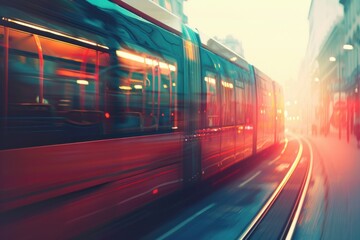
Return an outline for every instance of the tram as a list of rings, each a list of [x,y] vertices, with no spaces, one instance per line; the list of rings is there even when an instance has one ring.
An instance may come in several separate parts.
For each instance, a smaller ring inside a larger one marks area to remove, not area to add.
[[[283,140],[284,136],[283,95],[281,86],[257,68],[213,39],[204,37],[197,31],[183,24],[180,30],[165,26],[120,4],[109,1],[40,1],[1,0],[0,5],[0,110],[0,233],[6,239],[72,237],[126,214],[159,198],[210,178],[225,169]]]

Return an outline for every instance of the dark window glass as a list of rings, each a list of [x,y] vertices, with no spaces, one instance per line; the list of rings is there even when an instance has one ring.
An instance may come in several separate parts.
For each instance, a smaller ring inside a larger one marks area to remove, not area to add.
[[[9,39],[8,92],[8,109],[6,125],[6,147],[20,147],[77,141],[98,138],[102,133],[102,124],[103,112],[99,111],[100,101],[100,84],[99,73],[108,63],[108,54],[56,40],[21,31],[10,29]]]
[[[236,95],[236,124],[244,124],[245,122],[245,106],[246,102],[245,99],[245,95],[244,88],[235,87]]]
[[[222,93],[221,95],[222,99],[222,109],[223,121],[222,125],[225,126],[229,126],[234,125],[235,121],[235,112],[234,114],[235,106],[234,85],[233,81],[229,78],[225,78],[221,80],[221,85]]]
[[[217,88],[218,81],[213,73],[209,72],[207,72],[205,77],[204,78],[206,89],[206,127],[218,127],[220,124],[220,105],[218,100],[219,98]]]
[[[176,96],[177,90],[177,68],[175,62],[171,61],[144,53],[139,53],[134,51],[122,50],[117,51],[118,59],[111,68],[110,75],[107,86],[107,110],[111,116],[106,122],[106,132],[110,134],[115,133],[131,133],[154,132],[161,132],[174,130],[178,127],[176,122],[177,116]]]

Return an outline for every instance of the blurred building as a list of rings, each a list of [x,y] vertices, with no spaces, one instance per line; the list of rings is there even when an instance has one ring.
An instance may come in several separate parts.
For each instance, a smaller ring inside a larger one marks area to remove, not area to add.
[[[343,62],[341,70],[342,76],[342,91],[346,92],[348,96],[351,95],[357,91],[358,84],[359,80],[359,58],[360,36],[360,0],[340,0],[340,2],[344,7],[344,18],[342,23],[341,23],[343,31],[342,34],[344,38],[339,41],[340,47],[339,56]]]
[[[353,121],[356,114],[359,114],[359,80],[360,71],[359,62],[360,32],[360,0],[338,0],[343,10],[342,17],[333,24],[323,40],[318,50],[315,54],[311,53],[316,58],[308,64],[308,75],[312,93],[314,94],[313,103],[314,118],[320,129],[325,132],[333,129],[339,132],[339,138],[348,138],[352,131]],[[317,21],[316,19],[322,17],[314,14],[313,21]]]
[[[339,0],[312,0],[311,3],[308,15],[309,27],[309,39],[307,53],[307,58],[311,61],[310,67],[318,67],[314,63],[322,45],[324,41],[331,32],[333,27],[342,19],[343,15],[343,11],[342,7],[339,3]]]
[[[184,13],[183,5],[185,0],[150,0],[177,16],[181,19],[183,23],[188,23],[188,19],[186,15]]]
[[[359,94],[360,76],[359,66],[360,40],[360,0],[340,0],[340,2],[344,7],[344,18],[342,23],[343,33],[343,38],[341,42],[339,42],[340,48],[339,55],[340,75],[341,84],[339,92],[344,92],[346,99],[346,113],[345,113],[347,136],[353,132],[353,122],[355,117],[360,118],[360,98]]]
[[[244,49],[241,41],[238,40],[238,39],[231,35],[227,35],[225,38],[215,37],[214,36],[215,40],[216,40],[223,44],[230,49],[241,56],[241,57],[245,58],[244,53]]]
[[[182,30],[182,24],[188,22],[188,19],[183,10],[184,0],[109,0],[111,1],[139,14],[146,18],[146,19],[166,28],[169,28],[181,32]]]
[[[315,110],[317,123],[321,130],[325,133],[330,130],[330,123],[333,122],[333,127],[337,127],[334,122],[333,115],[335,103],[339,102],[340,95],[344,99],[345,94],[339,94],[341,85],[340,78],[341,71],[340,66],[341,57],[338,55],[342,48],[338,45],[343,39],[343,26],[339,23],[333,27],[331,32],[324,42],[317,57],[318,66],[316,74],[317,82],[313,83],[313,92],[315,89],[317,98],[313,100],[317,103]]]
[[[324,100],[322,97],[324,94],[324,77],[330,77],[324,75],[323,72],[330,67],[330,62],[320,60],[319,55],[324,56],[323,49],[330,49],[333,47],[334,37],[339,35],[338,30],[333,30],[343,18],[343,7],[339,2],[339,0],[312,0],[310,6],[308,15],[309,29],[309,38],[306,52],[299,74],[298,96],[296,96],[303,110],[300,116],[308,132],[313,125],[319,130],[321,130],[323,122],[326,122],[326,116],[322,115],[321,112],[328,111],[326,107],[324,107]],[[337,73],[334,69],[332,74]]]

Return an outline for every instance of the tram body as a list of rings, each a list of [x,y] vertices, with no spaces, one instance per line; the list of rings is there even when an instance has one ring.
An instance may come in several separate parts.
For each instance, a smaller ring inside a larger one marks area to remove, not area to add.
[[[281,87],[266,75],[243,59],[231,60],[215,50],[224,48],[212,40],[205,40],[195,31],[186,26],[182,26],[182,32],[172,31],[147,20],[112,2],[101,6],[89,1],[44,1],[26,2],[14,0],[1,2],[0,17],[1,140],[0,147],[0,231],[5,238],[33,238],[72,237],[124,215],[159,198],[211,177],[228,167],[281,141],[284,136],[283,99]]]

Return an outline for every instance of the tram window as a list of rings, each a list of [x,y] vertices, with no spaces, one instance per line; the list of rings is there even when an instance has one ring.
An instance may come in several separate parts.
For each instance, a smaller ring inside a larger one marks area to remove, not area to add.
[[[170,102],[170,95],[171,83],[169,78],[165,75],[161,75],[160,92],[161,96],[159,116],[159,126],[164,128],[168,128],[171,127],[170,116],[171,109]]]
[[[83,47],[21,31],[10,29],[9,40],[9,60],[8,89],[8,122],[9,146],[14,143],[20,146],[41,145],[97,138],[101,134],[101,123],[103,114],[99,111],[99,85],[98,72],[108,64],[108,58],[107,54]]]
[[[4,85],[1,81],[4,81],[3,77],[4,75],[4,70],[5,62],[4,51],[3,46],[5,46],[5,27],[1,26],[0,27],[0,61],[0,77],[1,75],[0,83],[1,83],[0,88],[0,93],[3,94],[3,85]],[[0,108],[0,112],[2,113],[3,112]],[[0,100],[0,104],[2,104],[1,102]]]
[[[23,51],[29,53],[33,53],[37,55],[38,53],[36,45],[34,38],[34,35],[31,33],[10,29],[9,32],[9,48],[11,49],[15,49],[19,51]]]
[[[100,61],[103,57],[97,55],[96,50],[86,48],[46,38],[40,36],[44,57],[44,83],[44,96],[49,98],[53,106],[57,111],[72,110],[88,111],[95,110],[99,104],[96,99],[96,95],[99,90],[97,84],[100,84],[96,80],[95,66],[97,57],[99,57],[100,64],[107,64],[103,61]]]
[[[147,128],[151,127],[155,123],[157,130],[171,130],[172,127],[177,127],[175,122],[177,115],[176,104],[177,86],[176,71],[171,70],[167,67],[175,65],[168,65],[162,62],[159,66],[147,66],[148,73],[147,75],[145,93],[144,100],[145,104],[144,114],[145,112],[144,121],[144,127]]]
[[[218,101],[219,98],[217,88],[217,81],[214,73],[207,72],[205,78],[204,76],[204,80],[206,84],[206,127],[218,127],[220,124],[220,109]]]
[[[245,122],[245,103],[246,105],[245,97],[244,88],[237,87],[235,88],[236,94],[236,124],[244,124]]]
[[[253,113],[254,115],[253,109],[255,108],[253,98],[254,100],[254,98],[252,90],[252,85],[249,83],[251,82],[245,82],[245,123],[248,124],[253,124]]]
[[[236,114],[234,115],[236,116],[235,123],[238,124],[244,124],[245,122],[245,103],[246,105],[245,96],[245,90],[244,92],[245,84],[244,73],[243,69],[233,66],[233,68],[231,72],[230,71],[233,80],[234,78],[234,82],[235,100],[236,100],[235,107]]]
[[[89,49],[47,38],[39,37],[44,61],[44,65],[41,70],[39,55],[33,34],[12,30],[10,34],[9,55],[9,103],[31,102],[35,103],[39,103],[39,94],[41,86],[40,81],[43,81],[43,96],[52,107],[57,111],[64,110],[65,102],[67,106],[66,110],[91,110],[95,109],[95,73],[96,51]],[[43,79],[39,79],[39,71],[43,71]]]
[[[10,105],[24,102],[27,103],[36,103],[36,97],[39,96],[39,87],[38,89],[39,81],[39,63],[36,45],[32,34],[13,30],[11,29],[9,32],[9,68],[8,97],[8,101]]]
[[[222,106],[223,126],[229,126],[234,125],[235,121],[235,116],[234,112],[235,108],[235,103],[234,86],[233,81],[229,78],[225,78],[225,79],[221,81],[221,85],[222,93],[221,95],[222,99]]]
[[[156,132],[171,131],[172,128],[176,130],[176,101],[177,83],[176,64],[156,57],[137,53],[125,51],[117,51],[119,66],[115,67],[118,69],[113,75],[116,80],[111,81],[113,91],[109,89],[107,104],[111,115],[113,116],[113,120],[109,122],[109,127],[108,131],[114,133],[129,133]],[[117,91],[115,87],[118,81],[119,86]]]

